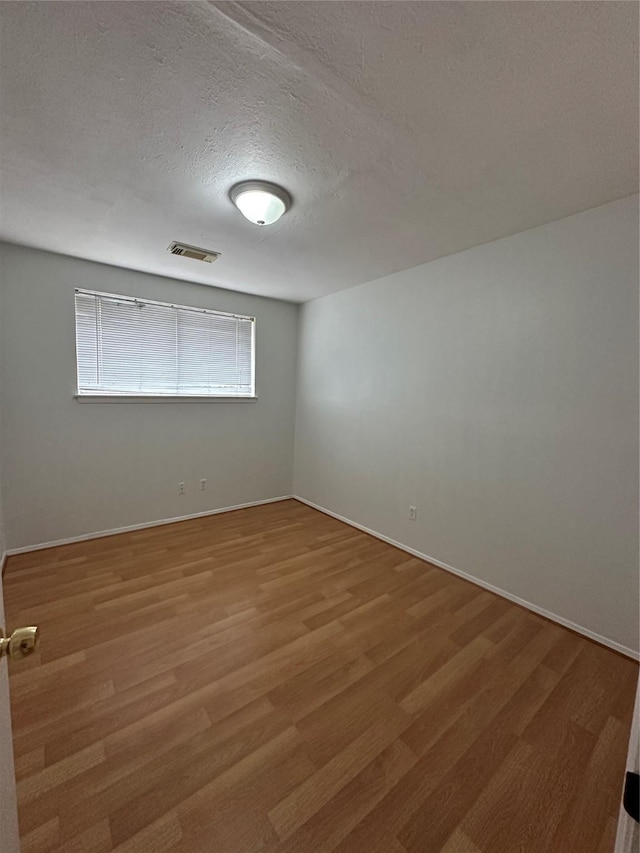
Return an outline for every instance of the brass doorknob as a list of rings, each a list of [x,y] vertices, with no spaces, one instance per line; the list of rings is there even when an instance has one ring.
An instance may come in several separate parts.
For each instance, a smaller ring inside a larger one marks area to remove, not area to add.
[[[35,626],[31,626],[16,629],[7,639],[0,628],[0,658],[7,656],[15,659],[25,657],[36,651],[39,643],[39,628]]]

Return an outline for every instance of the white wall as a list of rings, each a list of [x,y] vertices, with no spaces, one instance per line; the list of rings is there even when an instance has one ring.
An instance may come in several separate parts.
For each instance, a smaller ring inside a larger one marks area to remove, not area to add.
[[[0,269],[2,296],[0,376],[1,458],[6,545],[8,549],[290,494],[292,483],[297,305],[143,274],[7,244],[0,244]],[[75,386],[74,290],[76,286],[254,315],[256,319],[256,370],[257,402],[78,403],[73,397]],[[198,491],[199,478],[208,478],[207,492]],[[178,496],[178,482],[187,484],[187,495]]]
[[[638,197],[631,197],[306,304],[301,313],[294,493],[631,649],[638,649]],[[418,506],[418,520],[408,521],[408,505]]]

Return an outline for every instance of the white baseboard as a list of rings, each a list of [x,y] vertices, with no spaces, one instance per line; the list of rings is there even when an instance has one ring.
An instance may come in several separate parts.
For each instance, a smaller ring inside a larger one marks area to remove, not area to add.
[[[293,495],[285,495],[272,498],[230,506],[182,516],[142,523],[80,535],[73,537],[11,549],[4,552],[1,563],[9,556],[32,552],[58,546],[140,530],[213,515],[232,511],[291,499]]]
[[[343,516],[304,498],[294,494],[294,499],[398,548],[410,554],[467,580],[483,588],[582,635],[635,660],[640,660],[640,653],[543,608],[529,602],[477,577],[456,568]]]

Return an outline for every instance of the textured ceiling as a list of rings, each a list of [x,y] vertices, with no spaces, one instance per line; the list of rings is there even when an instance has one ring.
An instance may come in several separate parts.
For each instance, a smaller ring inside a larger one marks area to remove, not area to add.
[[[23,244],[197,282],[300,301],[373,279],[636,192],[638,187],[638,4],[629,2],[1,2],[0,238]],[[277,224],[261,230],[244,220],[227,199],[229,186],[244,178],[263,178],[283,184],[294,196],[294,208]],[[165,249],[173,239],[223,252],[213,266],[169,255]]]

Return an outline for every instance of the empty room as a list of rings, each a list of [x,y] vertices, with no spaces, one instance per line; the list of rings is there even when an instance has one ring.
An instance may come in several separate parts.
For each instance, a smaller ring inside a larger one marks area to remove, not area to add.
[[[638,853],[639,467],[639,6],[636,2],[315,1],[10,2],[0,2],[0,852],[12,853]]]

